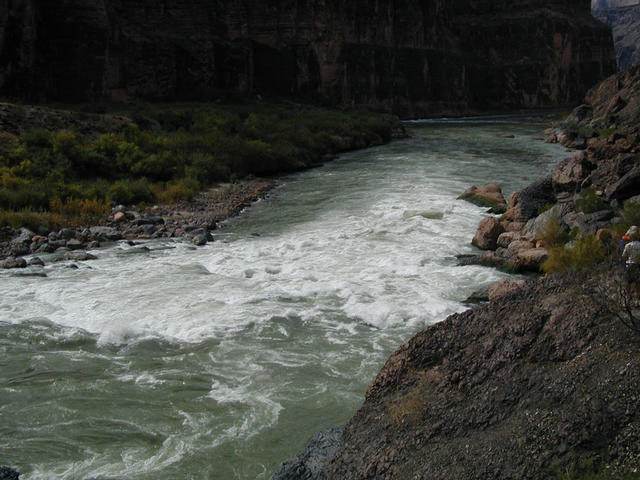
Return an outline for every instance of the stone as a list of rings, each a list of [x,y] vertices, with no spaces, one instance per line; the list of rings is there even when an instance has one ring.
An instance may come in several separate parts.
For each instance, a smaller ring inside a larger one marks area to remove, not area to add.
[[[605,189],[605,193],[607,200],[615,200],[621,202],[633,196],[635,196],[640,189],[640,166],[636,166],[630,171],[616,182]]]
[[[11,241],[11,245],[17,246],[21,246],[30,245],[32,241],[32,239],[36,234],[30,230],[26,228],[20,228],[18,231],[18,235]]]
[[[31,266],[44,266],[45,264],[43,260],[41,258],[37,257],[33,257],[28,261],[28,265]]]
[[[540,266],[548,257],[548,252],[546,248],[530,248],[532,249],[520,250],[516,251],[516,260],[520,265],[522,269],[534,271],[540,271]]]
[[[0,466],[0,480],[19,480],[20,475],[18,471],[12,468],[4,466]]]
[[[526,285],[526,281],[522,280],[512,279],[507,278],[500,281],[493,285],[489,287],[488,292],[489,301],[492,302],[496,301],[499,298],[518,290]]]
[[[100,241],[116,241],[122,239],[122,235],[119,231],[112,227],[100,226],[94,226],[89,229],[92,236],[96,239]]]
[[[64,260],[80,261],[84,261],[93,260],[97,259],[98,257],[89,253],[83,251],[81,252],[76,251],[72,252],[66,252],[63,257]]]
[[[537,216],[541,210],[548,205],[556,203],[556,199],[553,188],[553,183],[550,175],[541,179],[535,181],[520,191],[511,196],[509,205],[507,211],[504,216],[505,219],[520,222],[525,222]]]
[[[0,263],[0,268],[7,269],[13,269],[26,268],[27,264],[26,259],[22,258],[9,257]]]
[[[75,239],[76,237],[76,232],[72,229],[68,228],[64,228],[59,231],[57,235],[58,239],[63,239],[68,240]]]
[[[507,250],[512,254],[517,254],[517,252],[531,249],[535,249],[536,245],[535,241],[532,241],[521,237],[521,238],[509,243]]]
[[[499,235],[496,242],[497,247],[508,248],[509,244],[516,240],[521,238],[522,236],[521,232],[509,231],[505,231]]]
[[[206,245],[207,241],[207,237],[206,234],[199,233],[201,234],[192,235],[192,240],[195,245],[200,246]]]
[[[79,240],[75,239],[71,239],[66,242],[66,247],[70,249],[71,250],[77,250],[83,248],[84,244]]]
[[[497,246],[497,238],[505,231],[499,220],[495,217],[490,216],[482,220],[479,225],[476,233],[472,240],[472,244],[483,250],[495,250]]]
[[[323,430],[313,436],[303,450],[296,456],[284,462],[278,469],[271,478],[271,480],[311,480],[320,479],[324,465],[336,454],[340,447],[341,443],[342,428],[332,428]]]
[[[562,160],[556,165],[551,175],[552,184],[553,190],[556,195],[560,192],[566,192],[575,193],[579,188],[590,173],[590,170],[584,162],[584,156],[580,157],[573,156]]]
[[[113,219],[114,222],[119,223],[125,221],[126,221],[127,217],[126,213],[122,211],[119,211],[114,214]]]
[[[497,184],[493,183],[479,187],[475,186],[470,187],[457,198],[466,200],[476,205],[485,207],[498,208],[505,210],[507,205],[501,189]]]

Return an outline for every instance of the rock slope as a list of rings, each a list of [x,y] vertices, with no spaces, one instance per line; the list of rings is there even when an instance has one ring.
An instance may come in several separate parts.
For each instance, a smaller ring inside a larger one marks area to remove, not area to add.
[[[340,451],[325,467],[326,479],[553,479],[555,469],[565,469],[582,459],[605,461],[616,471],[640,466],[640,418],[636,407],[640,396],[640,336],[632,335],[616,321],[604,315],[596,302],[570,279],[547,278],[526,285],[499,298],[493,302],[454,316],[421,332],[393,354],[368,390],[363,406],[346,426]]]
[[[362,0],[347,2],[333,0],[269,1],[246,1],[178,0],[170,3],[151,0],[62,0],[56,3],[31,0],[0,0],[0,95],[42,100],[82,101],[104,99],[218,99],[221,91],[313,98],[334,104],[372,106],[410,116],[449,112],[465,112],[565,105],[579,101],[587,89],[616,69],[610,29],[591,16],[589,5],[580,0],[530,0],[398,1]]]

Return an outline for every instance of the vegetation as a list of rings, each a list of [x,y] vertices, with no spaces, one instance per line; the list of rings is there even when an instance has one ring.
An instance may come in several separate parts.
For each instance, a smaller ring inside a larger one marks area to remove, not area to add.
[[[577,210],[587,214],[603,210],[609,209],[610,207],[609,203],[605,200],[597,195],[594,187],[590,186],[580,192],[580,197],[575,202]]]
[[[176,105],[166,106],[133,104],[118,108],[100,106],[101,111],[109,110],[132,119],[105,133],[97,133],[97,129],[77,127],[89,113],[75,112],[75,128],[59,130],[33,129],[17,137],[5,132],[0,134],[0,225],[11,226],[77,222],[107,213],[110,203],[134,204],[158,202],[175,202],[189,198],[210,185],[253,175],[265,176],[302,169],[320,162],[324,154],[390,140],[394,121],[392,117],[367,113],[344,113],[309,107],[259,104],[230,106],[206,105]]]

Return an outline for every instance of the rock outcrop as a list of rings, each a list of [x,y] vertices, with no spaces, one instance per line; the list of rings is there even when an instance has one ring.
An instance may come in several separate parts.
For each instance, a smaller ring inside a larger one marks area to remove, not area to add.
[[[640,420],[637,415],[638,385],[640,378],[640,336],[633,335],[616,320],[603,315],[600,305],[572,279],[544,278],[497,296],[492,302],[452,317],[421,332],[393,354],[368,390],[362,407],[345,427],[341,450],[323,469],[327,479],[545,479],[554,478],[554,469],[564,470],[586,459],[608,464],[613,478],[623,478],[615,472],[628,471],[640,465]]]
[[[619,70],[623,70],[630,66],[640,63],[640,1],[636,0],[608,1],[601,0],[594,2],[593,12],[596,17],[612,27],[613,32]]]
[[[332,104],[363,105],[394,111],[406,117],[434,113],[545,107],[571,104],[580,100],[587,89],[616,69],[610,29],[591,16],[589,5],[580,0],[508,1],[469,0],[452,2],[443,0],[385,2],[369,0],[347,2],[311,0],[284,2],[185,0],[162,2],[150,0],[62,0],[54,3],[31,0],[0,0],[0,95],[39,100],[70,101],[144,99],[216,99],[225,91],[323,100]]]

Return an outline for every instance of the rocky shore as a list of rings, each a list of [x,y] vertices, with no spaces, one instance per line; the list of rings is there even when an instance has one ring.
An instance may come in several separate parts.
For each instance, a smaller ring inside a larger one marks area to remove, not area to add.
[[[635,478],[640,469],[640,422],[637,405],[640,398],[640,333],[623,325],[620,313],[639,315],[612,293],[620,291],[620,280],[607,269],[594,268],[577,274],[553,275],[527,280],[506,280],[477,296],[488,302],[423,330],[390,357],[367,392],[364,404],[329,446],[326,436],[314,459],[317,437],[304,452],[285,463],[273,479],[461,479]],[[460,264],[481,264],[516,271],[538,271],[549,253],[547,226],[552,222],[561,232],[593,236],[603,242],[622,220],[621,207],[640,203],[640,67],[635,67],[610,78],[589,92],[585,104],[575,109],[566,121],[547,132],[549,142],[559,142],[577,151],[557,165],[552,173],[511,196],[500,216],[486,216],[472,242],[486,252],[461,260]],[[501,193],[494,185],[471,189],[463,195],[476,203],[485,202],[478,197],[491,194],[487,206],[502,205]],[[583,466],[591,476],[568,476],[568,472]],[[326,451],[338,451],[327,461]]]
[[[165,238],[183,238],[196,245],[201,246],[213,240],[212,232],[216,230],[221,222],[239,213],[253,202],[265,195],[276,184],[272,180],[253,178],[230,184],[224,184],[200,193],[190,201],[175,204],[154,206],[141,211],[130,209],[122,205],[114,207],[112,213],[101,224],[79,228],[64,228],[55,232],[34,232],[24,228],[16,230],[6,227],[0,230],[0,269],[26,268],[30,265],[42,265],[43,261],[37,256],[41,254],[58,253],[58,260],[86,261],[96,258],[94,254],[86,252],[98,248],[103,244],[118,241],[133,241],[142,239]]]

